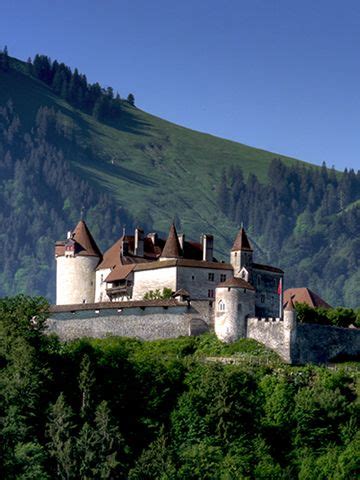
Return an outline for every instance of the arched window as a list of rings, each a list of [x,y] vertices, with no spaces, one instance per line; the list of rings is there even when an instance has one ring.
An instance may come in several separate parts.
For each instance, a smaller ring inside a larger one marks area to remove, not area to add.
[[[224,312],[226,310],[224,301],[222,300],[221,299],[218,303],[218,309],[220,312]]]

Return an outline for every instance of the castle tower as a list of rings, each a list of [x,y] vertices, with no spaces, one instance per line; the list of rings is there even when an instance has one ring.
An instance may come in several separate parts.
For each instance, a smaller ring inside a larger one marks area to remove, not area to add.
[[[102,256],[85,222],[82,219],[77,225],[73,232],[69,232],[68,237],[66,241],[56,242],[55,250],[56,266],[56,305],[88,303],[93,303],[95,299],[95,270]]]
[[[286,324],[290,326],[292,326],[297,323],[296,322],[296,312],[292,297],[290,297],[285,306],[283,310],[283,319]]]
[[[246,327],[247,317],[255,315],[255,291],[254,287],[243,279],[233,277],[219,284],[216,289],[215,304],[215,332],[218,338],[227,343],[235,341],[240,338],[246,338]]]
[[[247,267],[251,266],[253,259],[253,250],[246,234],[245,230],[242,226],[237,235],[231,250],[230,258],[230,262],[233,267],[235,277],[240,277],[240,272],[243,267]]]
[[[297,363],[298,352],[297,349],[297,330],[296,311],[294,306],[293,299],[290,297],[285,306],[283,310],[283,317],[284,339],[283,344],[285,348],[286,354],[282,356],[290,363]]]
[[[174,223],[173,223],[170,228],[169,234],[167,239],[160,257],[160,261],[179,258],[182,256],[182,250]]]

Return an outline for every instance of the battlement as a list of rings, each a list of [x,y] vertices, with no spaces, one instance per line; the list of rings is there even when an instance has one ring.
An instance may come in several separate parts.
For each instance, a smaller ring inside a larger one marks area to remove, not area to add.
[[[248,320],[249,321],[265,323],[269,322],[276,323],[283,322],[283,318],[277,317],[249,317]]]

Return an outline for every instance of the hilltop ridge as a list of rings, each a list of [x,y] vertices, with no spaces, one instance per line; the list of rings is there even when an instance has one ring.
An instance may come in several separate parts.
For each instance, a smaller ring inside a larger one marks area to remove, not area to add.
[[[352,171],[343,174],[294,159],[188,129],[146,113],[122,98],[118,100],[116,115],[100,117],[75,106],[54,92],[54,88],[27,72],[28,64],[10,57],[10,69],[0,72],[0,104],[2,108],[0,121],[1,221],[9,228],[1,233],[6,248],[1,261],[4,265],[0,290],[1,295],[19,292],[42,293],[53,299],[54,281],[53,242],[76,224],[83,206],[86,218],[102,251],[120,236],[125,224],[128,230],[139,224],[147,231],[154,229],[165,233],[173,220],[189,239],[197,240],[204,231],[215,235],[215,254],[223,260],[240,223],[244,221],[260,261],[275,262],[286,271],[287,286],[309,286],[334,305],[341,303],[356,307],[359,260],[357,236],[360,222],[360,175]],[[338,265],[342,266],[338,277]]]

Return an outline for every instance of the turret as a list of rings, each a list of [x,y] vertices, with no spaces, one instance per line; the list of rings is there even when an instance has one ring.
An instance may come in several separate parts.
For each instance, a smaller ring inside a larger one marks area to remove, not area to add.
[[[286,346],[286,355],[284,356],[285,360],[291,363],[297,363],[298,361],[297,329],[296,312],[292,298],[290,297],[285,306],[283,310],[284,341],[283,342],[284,346]]]
[[[82,219],[68,236],[67,241],[56,242],[55,250],[56,268],[56,304],[61,305],[87,303],[93,303],[95,299],[95,270],[102,256],[100,251],[85,222]]]
[[[295,307],[293,301],[294,300],[290,297],[285,306],[283,310],[283,319],[285,323],[292,327],[292,326],[296,325],[296,312]]]
[[[235,277],[240,277],[240,272],[243,267],[250,267],[253,261],[253,250],[246,234],[245,230],[242,226],[237,235],[231,250],[230,258],[230,262],[233,267]]]
[[[225,342],[233,342],[240,338],[246,337],[246,324],[248,316],[254,316],[255,312],[255,292],[254,287],[243,279],[233,277],[219,284],[216,289],[215,304],[215,332],[218,338]]]

